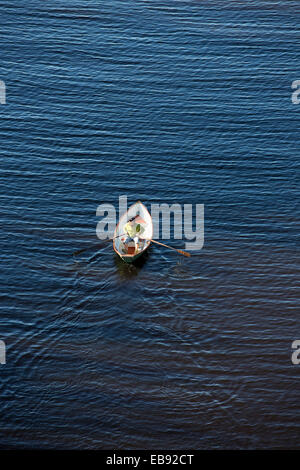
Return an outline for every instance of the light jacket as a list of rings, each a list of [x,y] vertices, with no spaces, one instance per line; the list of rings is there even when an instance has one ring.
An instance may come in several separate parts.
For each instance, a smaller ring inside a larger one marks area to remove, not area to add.
[[[144,232],[144,228],[139,224],[134,223],[133,225],[130,225],[128,221],[124,227],[124,231],[129,235],[129,237],[133,238],[136,236],[138,236]]]

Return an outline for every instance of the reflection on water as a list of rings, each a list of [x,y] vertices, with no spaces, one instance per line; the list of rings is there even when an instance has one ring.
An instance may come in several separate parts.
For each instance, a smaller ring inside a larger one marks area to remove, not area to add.
[[[117,269],[117,272],[121,278],[125,280],[130,279],[137,277],[140,271],[144,268],[146,264],[151,258],[151,246],[146,252],[145,252],[136,260],[132,263],[127,263],[122,260],[116,253],[114,256],[114,263]]]
[[[187,277],[191,275],[189,266],[188,265],[188,261],[182,257],[177,260],[178,261],[171,266],[169,272],[171,277],[183,278]]]

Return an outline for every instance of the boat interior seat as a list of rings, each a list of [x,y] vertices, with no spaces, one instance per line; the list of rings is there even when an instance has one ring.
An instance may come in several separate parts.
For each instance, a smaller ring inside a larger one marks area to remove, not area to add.
[[[125,246],[122,242],[123,252],[130,255],[133,255],[135,252],[135,243],[132,241],[130,241],[125,249]],[[141,251],[150,243],[149,240],[143,239],[139,239],[139,251]],[[121,239],[123,243],[124,242],[126,238],[125,236],[123,241],[123,238]]]

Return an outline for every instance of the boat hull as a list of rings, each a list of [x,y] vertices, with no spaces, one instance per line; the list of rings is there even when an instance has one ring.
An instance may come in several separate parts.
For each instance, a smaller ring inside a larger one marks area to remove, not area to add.
[[[145,250],[140,253],[138,253],[135,255],[129,257],[127,256],[122,256],[118,253],[120,257],[124,262],[129,264],[134,262],[144,254],[147,250]]]
[[[153,237],[153,224],[151,216],[148,211],[146,207],[139,201],[132,205],[125,214],[122,215],[118,224],[115,230],[114,236],[113,245],[114,250],[124,262],[129,263],[133,263],[146,252],[151,244],[151,240]],[[127,222],[131,217],[136,216],[137,213],[140,218],[140,223],[143,229],[142,234],[144,235],[139,237],[142,244],[142,250],[135,254],[124,254],[124,241],[126,237],[124,233],[124,227]]]

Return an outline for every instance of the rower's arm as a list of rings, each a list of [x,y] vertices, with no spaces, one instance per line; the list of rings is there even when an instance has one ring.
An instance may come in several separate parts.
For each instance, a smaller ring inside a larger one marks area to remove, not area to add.
[[[124,228],[124,232],[128,235],[128,224],[125,224]]]

